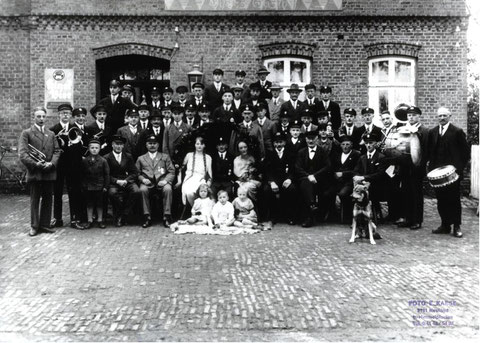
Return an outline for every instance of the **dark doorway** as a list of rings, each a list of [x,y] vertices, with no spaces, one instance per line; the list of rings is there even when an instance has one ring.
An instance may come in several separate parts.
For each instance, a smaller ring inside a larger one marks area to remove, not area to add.
[[[109,95],[109,81],[113,79],[119,80],[122,85],[129,84],[134,88],[134,103],[139,104],[144,100],[150,102],[150,92],[153,87],[162,88],[170,85],[170,61],[163,59],[148,56],[136,55],[129,55],[127,56],[119,56],[102,59],[96,61],[97,80],[97,102],[102,98]]]

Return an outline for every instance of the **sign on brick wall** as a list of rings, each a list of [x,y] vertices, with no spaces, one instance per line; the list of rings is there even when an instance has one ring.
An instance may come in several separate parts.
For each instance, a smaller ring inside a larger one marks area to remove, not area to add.
[[[68,102],[73,106],[74,78],[74,69],[50,69],[46,68],[45,71],[45,107],[48,109],[56,109],[60,104]]]
[[[342,10],[342,0],[165,0],[165,10],[176,11],[317,11]]]

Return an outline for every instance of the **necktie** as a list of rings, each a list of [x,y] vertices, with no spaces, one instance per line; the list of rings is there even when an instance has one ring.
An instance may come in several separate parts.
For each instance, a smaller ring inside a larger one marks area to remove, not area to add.
[[[115,155],[115,157],[118,163],[121,164],[121,155]]]
[[[312,159],[313,159],[315,153],[315,149],[311,149],[310,152],[309,158]]]
[[[294,109],[296,109],[296,101],[292,103]]]
[[[443,125],[441,125],[440,128],[440,134],[442,137],[445,131],[445,129]]]
[[[154,129],[154,134],[156,135],[160,134],[159,133],[158,129]]]
[[[200,100],[197,99],[196,102],[197,106],[200,105]]]
[[[43,135],[44,131],[44,126],[39,127],[41,128],[41,132]]]
[[[274,105],[278,105],[278,102],[276,98],[274,101]]]
[[[313,105],[313,102],[310,98],[309,103],[309,105]]]
[[[370,152],[368,155],[368,160],[371,160],[372,159],[372,155]]]

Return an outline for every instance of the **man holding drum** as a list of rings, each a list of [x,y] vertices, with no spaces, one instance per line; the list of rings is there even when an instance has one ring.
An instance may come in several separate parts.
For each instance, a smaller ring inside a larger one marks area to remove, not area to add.
[[[430,130],[428,136],[428,170],[430,171],[427,176],[435,191],[437,199],[437,208],[441,218],[441,225],[436,229],[431,232],[435,234],[449,234],[451,231],[451,225],[453,224],[453,236],[459,238],[463,236],[460,228],[461,222],[460,183],[463,177],[463,170],[470,157],[469,148],[464,131],[450,123],[451,111],[445,107],[440,107],[437,111],[437,117],[440,124]]]

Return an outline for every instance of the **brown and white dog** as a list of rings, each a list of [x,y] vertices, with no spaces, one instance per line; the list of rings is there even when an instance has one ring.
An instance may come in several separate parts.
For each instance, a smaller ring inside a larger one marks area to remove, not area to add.
[[[369,194],[368,190],[370,183],[363,180],[359,181],[354,179],[354,187],[352,195],[354,206],[353,211],[352,234],[349,242],[354,243],[356,238],[369,238],[371,244],[376,245],[374,238],[381,239],[381,236],[376,231],[376,226],[373,220],[372,204],[369,198]]]

